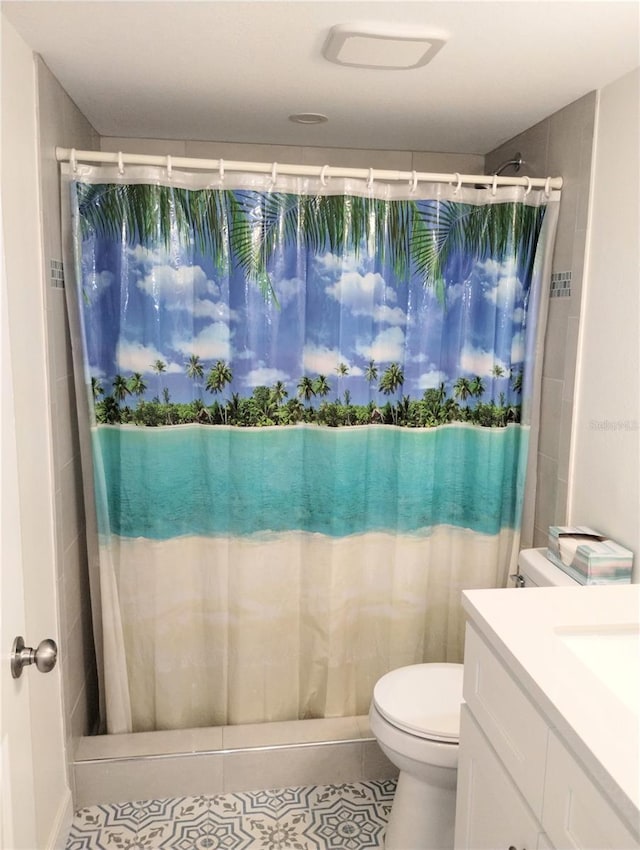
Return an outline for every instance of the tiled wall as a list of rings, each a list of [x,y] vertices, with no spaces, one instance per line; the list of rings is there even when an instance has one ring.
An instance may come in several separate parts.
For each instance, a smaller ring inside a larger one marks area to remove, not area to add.
[[[47,321],[48,375],[50,386],[54,466],[55,508],[56,512],[55,537],[59,610],[59,633],[58,638],[63,676],[63,697],[67,753],[71,752],[71,740],[91,730],[97,715],[96,678],[88,581],[83,502],[81,484],[76,404],[62,267],[59,166],[55,158],[55,147],[99,148],[99,137],[39,57],[37,71],[44,248],[43,266],[45,278],[43,282]]]
[[[77,791],[76,806],[141,799],[149,796],[172,797],[187,794],[212,794],[314,784],[319,782],[336,783],[398,777],[398,770],[381,751],[370,730],[367,716],[244,725],[90,737],[80,741],[76,750],[74,769]]]
[[[369,168],[442,172],[484,173],[484,157],[476,155],[402,151],[366,150],[234,143],[210,141],[190,141],[135,139],[103,137],[101,143],[103,151],[152,154],[263,162],[275,162],[319,166],[326,164],[344,167]]]
[[[638,390],[640,369],[640,293],[638,272],[640,263],[640,67],[599,91],[595,163],[591,210],[588,273],[588,296],[584,303],[581,324],[577,403],[574,419],[569,523],[591,526],[634,551],[634,581],[640,582],[640,397]]]
[[[587,220],[596,102],[596,93],[592,92],[557,112],[487,155],[486,168],[488,174],[519,151],[526,162],[517,176],[562,176],[564,180],[552,270],[552,287],[550,296],[543,367],[541,413],[537,465],[538,478],[535,505],[533,541],[523,540],[523,545],[546,546],[549,525],[566,522],[570,446],[578,336],[587,233]]]

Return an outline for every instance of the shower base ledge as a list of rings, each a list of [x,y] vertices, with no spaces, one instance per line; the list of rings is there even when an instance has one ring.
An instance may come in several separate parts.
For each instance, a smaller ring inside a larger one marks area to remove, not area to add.
[[[354,717],[322,719],[87,737],[77,739],[72,767],[75,809],[98,804],[181,796],[212,795],[231,792],[263,790],[306,785],[340,784],[375,779],[396,778],[397,770],[382,753],[369,728],[367,715]]]

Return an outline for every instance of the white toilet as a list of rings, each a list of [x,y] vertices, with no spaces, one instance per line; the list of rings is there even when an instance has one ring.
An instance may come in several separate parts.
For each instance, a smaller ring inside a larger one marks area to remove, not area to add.
[[[370,727],[384,753],[400,770],[396,792],[385,835],[385,850],[451,850],[454,841],[455,803],[463,664],[430,663],[413,665],[393,670],[382,677],[375,686],[369,716]],[[544,549],[531,549],[520,552],[517,587],[567,585],[578,586],[576,582],[546,559]]]

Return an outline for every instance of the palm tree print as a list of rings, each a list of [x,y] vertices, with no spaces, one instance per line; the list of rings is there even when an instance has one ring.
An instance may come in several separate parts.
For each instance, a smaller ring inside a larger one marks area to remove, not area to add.
[[[161,391],[161,374],[165,372],[167,367],[165,362],[161,359],[156,359],[151,367],[153,372],[155,372],[158,376],[158,395]]]
[[[398,363],[392,363],[384,373],[380,381],[379,390],[383,392],[387,396],[395,394],[398,389],[404,384],[404,374]],[[392,413],[394,424],[397,424],[397,407],[392,407]]]
[[[476,398],[480,398],[484,394],[485,390],[485,385],[481,377],[476,375],[469,383],[469,390],[471,395]]]
[[[232,372],[228,364],[222,360],[218,360],[211,369],[207,377],[206,389],[215,394],[223,392],[225,387],[233,380]],[[227,423],[227,409],[225,405],[224,412],[224,422]]]
[[[186,364],[185,363],[186,374],[195,384],[204,377],[204,368],[200,360],[199,355],[191,354]]]
[[[513,244],[531,244],[539,233],[546,208],[508,202],[486,206],[447,201],[419,203],[415,201],[387,201],[369,197],[350,196],[348,205],[341,196],[292,195],[274,192],[262,193],[205,189],[190,191],[176,187],[153,184],[76,184],[81,227],[85,236],[97,231],[121,238],[123,232],[130,245],[160,237],[168,247],[177,230],[181,238],[213,256],[220,267],[236,262],[243,270],[247,280],[258,285],[266,297],[275,295],[267,270],[268,262],[283,239],[290,244],[303,243],[311,251],[340,254],[352,249],[357,252],[372,237],[382,247],[399,279],[415,273],[426,286],[433,287],[441,303],[445,301],[447,260],[461,247],[472,245],[479,260],[491,257],[499,263],[508,256]]]
[[[91,377],[91,386],[92,396],[95,404],[104,393],[103,385],[100,379],[96,377]]]
[[[154,184],[97,184],[77,183],[78,205],[82,231],[84,236],[96,231],[111,235],[120,241],[123,233],[128,244],[146,243],[160,237],[167,248],[178,234],[182,243],[194,243],[196,248],[216,259],[218,266],[227,268],[231,261],[229,250],[231,246],[233,260],[243,269],[248,280],[258,285],[265,295],[272,295],[273,291],[266,267],[268,241],[257,246],[251,221],[255,206],[245,194],[231,191],[206,189],[191,191],[177,187]]]
[[[275,385],[271,389],[272,396],[276,406],[280,406],[283,400],[288,396],[288,392],[285,385],[282,381],[277,381]]]
[[[313,380],[308,376],[303,376],[298,383],[297,388],[298,392],[298,396],[308,402],[310,401],[311,397],[316,395],[316,392]]]
[[[129,380],[128,385],[130,392],[138,397],[143,395],[147,388],[146,384],[141,373],[135,372]]]
[[[120,405],[124,401],[127,395],[131,395],[128,380],[121,375],[116,375],[112,383],[113,389],[113,396]]]
[[[193,380],[202,379],[204,375],[204,368],[200,360],[200,356],[192,354],[185,365],[187,376]]]
[[[315,394],[322,398],[326,396],[330,392],[331,388],[327,381],[326,376],[322,375],[318,375],[313,385],[314,390]]]
[[[392,363],[385,371],[380,381],[379,390],[383,392],[386,395],[394,394],[398,388],[402,386],[404,382],[404,373],[398,363]]]
[[[455,397],[461,399],[464,403],[473,393],[471,387],[471,381],[466,377],[459,377],[455,382],[453,386]]]
[[[180,355],[196,344],[182,335],[183,323],[164,348],[152,334],[136,344],[149,349],[150,371],[157,375],[158,393],[151,402],[143,401],[148,373],[116,374],[111,395],[120,411],[120,421],[140,424],[183,423],[193,416],[203,424],[253,424],[254,411],[262,423],[289,424],[302,414],[306,422],[325,424],[361,424],[372,421],[376,391],[387,396],[377,421],[425,428],[461,419],[492,425],[518,420],[520,405],[507,412],[508,393],[497,393],[510,380],[512,393],[522,393],[522,371],[507,375],[505,348],[496,344],[494,364],[484,380],[479,374],[456,378],[446,372],[427,346],[419,351],[431,374],[446,375],[439,388],[423,392],[427,370],[416,372],[415,329],[411,341],[406,303],[400,293],[405,285],[423,285],[436,293],[442,316],[456,304],[454,294],[447,300],[447,286],[458,281],[459,266],[467,261],[477,280],[476,266],[512,265],[520,279],[532,265],[535,251],[518,247],[535,243],[546,209],[523,203],[462,204],[456,201],[389,201],[369,197],[311,196],[248,190],[184,190],[174,186],[75,183],[84,236],[107,233],[120,243],[160,256],[175,238],[191,246],[191,267],[206,275],[206,301],[194,288],[193,308],[172,302],[162,309],[170,328],[170,310],[193,309],[194,333],[215,328],[209,317],[226,316],[218,324],[232,339],[230,359],[241,336],[238,315],[218,281],[224,279],[226,288],[254,283],[263,291],[267,310],[280,307],[269,274],[284,267],[284,245],[301,246],[311,258],[308,266],[326,291],[321,275],[312,268],[316,257],[342,258],[342,270],[358,267],[357,275],[381,278],[385,293],[370,337],[336,344],[330,326],[306,345],[319,351],[340,353],[329,366],[338,378],[335,400],[327,401],[331,388],[326,374],[282,379],[247,398],[234,393],[230,402],[224,402],[224,389],[233,382],[232,365],[239,385],[251,385],[246,376],[260,373],[267,361],[276,375],[294,375],[293,369],[254,351],[253,340],[243,335],[246,357],[257,357],[250,369],[244,362],[219,360],[211,367],[192,353],[179,376]],[[208,415],[180,402],[196,393],[186,393],[187,379],[215,396]],[[93,404],[105,416],[108,407],[101,382],[92,379]],[[101,374],[112,374],[126,362],[126,352],[118,362],[91,364]],[[221,339],[203,336],[198,350],[217,350]],[[358,338],[369,320],[346,318],[349,334],[357,321]],[[344,316],[351,304],[341,291],[335,297]],[[411,395],[396,398],[405,381],[405,366]],[[170,371],[173,402],[161,375]],[[271,333],[268,314],[258,345]],[[125,406],[128,394],[139,400],[134,411]],[[403,345],[407,361],[402,364],[395,353]],[[487,379],[491,380],[491,400],[485,400]],[[178,259],[169,271],[183,271]],[[374,261],[382,273],[368,271]],[[298,363],[314,361],[304,353]]]
[[[370,384],[374,383],[378,377],[378,370],[374,360],[369,360],[365,373],[365,380]]]

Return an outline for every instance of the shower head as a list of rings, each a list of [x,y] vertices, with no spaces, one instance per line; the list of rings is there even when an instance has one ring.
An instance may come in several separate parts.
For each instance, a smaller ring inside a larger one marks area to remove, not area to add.
[[[524,161],[520,152],[516,152],[512,158],[502,163],[492,174],[492,176],[499,176],[511,166],[516,174],[517,174],[524,163]],[[475,188],[477,189],[488,188],[490,184],[476,184]]]
[[[520,152],[516,152],[513,158],[502,163],[493,174],[497,176],[501,175],[507,168],[512,167],[517,174],[524,163]]]

